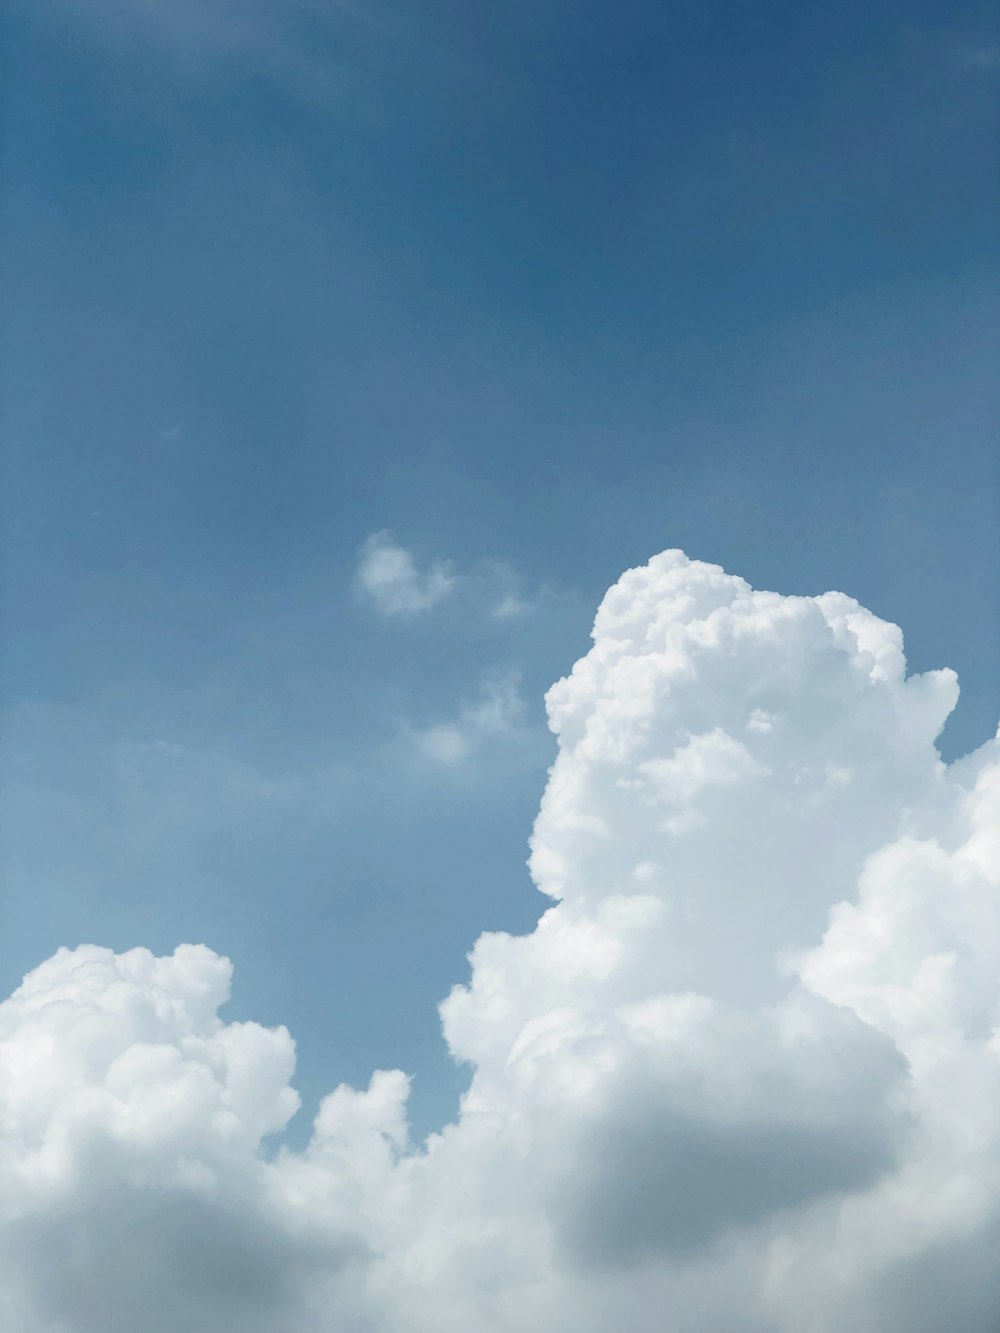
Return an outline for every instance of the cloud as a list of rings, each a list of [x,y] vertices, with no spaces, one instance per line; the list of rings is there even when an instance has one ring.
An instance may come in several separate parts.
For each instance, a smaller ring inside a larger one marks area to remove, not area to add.
[[[515,594],[508,593],[503,596],[494,609],[492,615],[499,620],[504,620],[518,617],[531,613],[532,605]]]
[[[420,1146],[408,1141],[405,1074],[379,1071],[362,1092],[341,1086],[324,1101],[304,1151],[270,1147],[296,1108],[289,1033],[220,1019],[230,965],[203,946],[183,946],[167,958],[88,947],[57,953],[0,1008],[3,1136],[0,1148],[0,1315],[18,1333],[299,1333],[332,1325],[349,1333],[598,1332],[677,1333],[920,1333],[941,1326],[992,1333],[1000,1306],[995,1259],[1000,1203],[1000,741],[946,767],[933,744],[958,694],[950,671],[907,677],[900,632],[841,594],[784,598],[670,551],[621,577],[598,610],[592,648],[546,698],[559,747],[532,836],[531,874],[552,903],[529,935],[483,934],[470,954],[471,974],[441,1004],[444,1038],[471,1078],[455,1122]],[[464,725],[484,732],[507,724],[503,696],[472,706]]]
[[[487,680],[478,699],[462,705],[457,718],[422,729],[408,728],[408,732],[424,755],[441,764],[456,764],[467,758],[483,740],[508,735],[517,730],[524,715],[524,703],[519,692],[519,678],[514,672]]]
[[[389,616],[417,614],[428,610],[453,593],[457,579],[447,562],[435,561],[423,572],[419,571],[411,553],[395,542],[388,532],[379,532],[369,537],[361,549],[355,580],[356,589],[384,615]]]
[[[434,561],[421,572],[411,552],[397,543],[390,533],[383,531],[371,535],[361,547],[355,578],[355,589],[387,616],[413,614],[427,610],[460,592],[464,608],[475,618],[485,617],[500,623],[519,620],[535,611],[535,604],[521,594],[516,573],[504,561],[488,560],[459,575],[449,561]]]

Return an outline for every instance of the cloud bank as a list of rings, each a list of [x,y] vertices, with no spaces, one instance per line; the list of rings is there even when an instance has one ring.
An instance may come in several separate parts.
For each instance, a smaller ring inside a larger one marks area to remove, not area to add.
[[[441,1005],[444,1038],[471,1075],[457,1120],[421,1146],[408,1141],[405,1074],[377,1071],[366,1090],[338,1087],[322,1104],[305,1150],[268,1149],[297,1106],[290,1034],[217,1017],[229,987],[230,964],[202,946],[183,946],[167,959],[88,946],[62,951],[36,969],[0,1010],[2,1062],[2,1324],[26,1333],[300,1333],[328,1327],[351,1333],[603,1333],[617,1326],[644,1333],[997,1333],[1000,1295],[1000,747],[996,740],[946,768],[933,743],[958,695],[952,672],[907,677],[900,632],[839,593],[804,599],[756,591],[720,569],[669,551],[622,577],[599,608],[592,649],[546,699],[559,748],[531,839],[531,875],[552,904],[529,936],[482,935],[471,953],[471,975]]]

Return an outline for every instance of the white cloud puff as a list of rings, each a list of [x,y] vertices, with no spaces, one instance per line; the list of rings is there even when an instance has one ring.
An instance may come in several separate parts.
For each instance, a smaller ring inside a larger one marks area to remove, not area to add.
[[[457,579],[448,563],[435,560],[424,572],[419,570],[411,552],[396,543],[388,532],[378,532],[369,537],[364,544],[359,555],[354,583],[359,593],[373,604],[379,612],[387,616],[414,614],[428,610],[453,593]]]
[[[325,1326],[358,1333],[607,1333],[844,1333],[997,1333],[1000,1290],[1000,747],[996,741],[947,768],[933,745],[958,693],[951,672],[907,677],[900,633],[842,595],[782,598],[671,551],[624,575],[601,604],[591,650],[547,696],[559,748],[532,838],[531,873],[552,904],[529,936],[483,935],[471,954],[471,977],[442,1003],[444,1037],[471,1077],[457,1120],[422,1146],[408,1142],[405,1075],[377,1072],[365,1092],[342,1087],[324,1101],[304,1151],[266,1150],[295,1108],[292,1041],[285,1031],[220,1021],[229,965],[205,948],[183,946],[169,959],[86,947],[51,958],[1,1007],[3,1316],[20,1333],[297,1333]]]

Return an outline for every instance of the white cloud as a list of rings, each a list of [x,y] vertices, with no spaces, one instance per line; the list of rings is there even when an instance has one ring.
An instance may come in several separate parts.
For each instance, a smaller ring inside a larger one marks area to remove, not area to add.
[[[504,595],[494,609],[493,614],[494,618],[500,620],[512,619],[530,614],[532,605],[515,594],[508,593]]]
[[[411,553],[396,543],[388,532],[379,532],[369,537],[361,549],[355,580],[357,589],[383,614],[388,616],[419,613],[428,610],[450,595],[456,587],[456,576],[447,562],[435,561],[424,571],[419,571]]]
[[[519,676],[509,673],[486,681],[478,699],[461,705],[458,718],[422,729],[408,728],[409,733],[422,753],[430,759],[445,765],[456,764],[467,758],[483,740],[510,734],[518,729],[524,714],[524,704],[519,692]]]
[[[355,577],[355,590],[387,616],[419,613],[460,592],[465,607],[475,618],[484,617],[500,622],[516,622],[535,611],[535,604],[521,594],[517,574],[504,562],[488,559],[459,575],[450,562],[437,560],[421,570],[411,552],[397,543],[390,533],[382,531],[371,535],[360,549]]]
[[[471,956],[471,976],[441,1006],[446,1042],[472,1073],[457,1121],[419,1149],[407,1141],[405,1075],[379,1072],[364,1092],[341,1087],[324,1102],[304,1152],[263,1150],[294,1110],[292,1040],[285,1031],[220,1021],[229,965],[205,948],[186,946],[167,959],[88,947],[55,955],[2,1007],[1,1316],[20,1333],[305,1333],[318,1327],[392,1333],[604,1333],[612,1327],[655,1333],[817,1333],[995,1333],[1000,1297],[1000,741],[946,768],[933,744],[958,692],[951,672],[906,677],[900,633],[840,594],[785,599],[670,551],[622,578],[601,604],[591,650],[547,696],[559,748],[532,838],[532,875],[553,903],[529,936],[482,935]],[[462,724],[485,733],[506,725],[507,704],[484,699]]]

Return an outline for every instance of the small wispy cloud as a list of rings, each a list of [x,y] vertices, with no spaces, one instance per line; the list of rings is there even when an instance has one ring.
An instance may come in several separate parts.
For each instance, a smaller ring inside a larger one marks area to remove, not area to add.
[[[494,619],[503,620],[510,619],[529,614],[532,609],[532,605],[515,594],[508,593],[504,595],[492,612]]]
[[[443,765],[454,765],[466,760],[484,740],[512,734],[520,728],[526,707],[519,691],[520,677],[515,672],[487,679],[478,698],[462,705],[456,718],[422,729],[406,728],[418,749],[426,758]]]
[[[382,614],[388,616],[419,614],[428,610],[449,596],[455,589],[457,578],[449,562],[435,560],[424,570],[419,569],[411,552],[396,542],[389,532],[383,531],[370,535],[360,551],[355,579],[356,590]]]
[[[359,551],[354,580],[356,593],[386,617],[409,616],[427,611],[455,593],[460,593],[464,607],[473,619],[485,619],[503,623],[516,621],[528,616],[536,609],[536,600],[522,594],[517,572],[503,560],[484,560],[467,570],[458,573],[451,561],[436,559],[422,567],[412,552],[397,541],[389,531],[381,530],[368,537]]]

